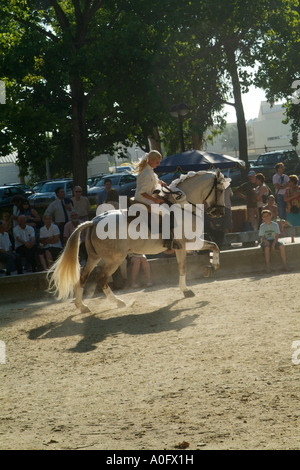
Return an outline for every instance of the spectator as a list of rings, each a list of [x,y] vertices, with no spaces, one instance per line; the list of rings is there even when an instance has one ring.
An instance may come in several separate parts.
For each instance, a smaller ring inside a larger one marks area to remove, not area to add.
[[[225,190],[224,195],[225,212],[224,221],[224,233],[227,233],[232,230],[232,217],[231,202],[231,198],[233,195],[232,189],[229,185]]]
[[[97,199],[97,203],[98,205],[102,204],[106,201],[108,192],[112,187],[112,181],[110,178],[106,178],[104,181],[104,189],[99,192]]]
[[[39,226],[41,222],[41,218],[37,211],[35,209],[31,208],[29,201],[25,200],[23,200],[20,207],[20,214],[22,214],[26,216],[26,224],[34,228],[35,232],[36,239],[37,239],[38,231]]]
[[[5,228],[5,232],[7,232],[11,242],[13,246],[14,244],[14,239],[12,229],[12,219],[8,212],[3,212],[2,215],[2,221],[4,222]]]
[[[44,215],[43,219],[44,225],[40,230],[40,237],[39,241],[40,245],[38,249],[38,253],[40,262],[44,270],[46,270],[50,268],[52,264],[57,258],[62,250],[62,246],[60,238],[60,231],[57,225],[52,222],[52,217],[49,215]]]
[[[137,254],[133,253],[129,255],[128,255],[131,260],[131,279],[132,287],[134,288],[138,288],[139,286],[136,281],[139,272],[141,266],[143,270],[146,277],[147,284],[145,285],[148,287],[152,286],[151,279],[149,262],[144,254]]]
[[[280,218],[286,220],[286,202],[284,199],[285,193],[289,183],[289,177],[284,174],[284,164],[281,162],[276,164],[275,168],[276,172],[273,178],[273,183],[275,188],[276,194],[276,200],[278,208],[278,213]]]
[[[77,212],[81,221],[85,221],[89,220],[90,203],[87,197],[82,195],[82,189],[80,186],[76,186],[73,191],[74,196],[72,198],[72,202],[74,210]]]
[[[34,229],[28,225],[26,225],[26,215],[19,215],[17,219],[18,224],[13,230],[15,241],[15,249],[18,254],[26,259],[26,260],[31,266],[33,272],[37,271],[36,251],[37,249]]]
[[[277,207],[274,195],[270,194],[267,198],[267,204],[263,206],[263,209],[266,210],[270,210],[272,215],[272,220],[276,219],[278,216],[278,207]]]
[[[23,272],[22,264],[20,255],[12,250],[12,244],[9,237],[8,232],[5,230],[6,226],[4,221],[0,219],[0,261],[6,264],[6,275],[10,275],[13,271],[17,270],[18,274],[22,274]]]
[[[261,224],[261,212],[262,208],[266,202],[267,198],[267,196],[271,193],[270,189],[265,183],[265,177],[262,173],[258,173],[257,175],[256,173],[256,185],[257,185],[255,189],[257,200],[257,204],[259,216],[259,224]]]
[[[250,170],[248,174],[248,181],[244,183],[236,189],[235,194],[240,197],[246,201],[247,209],[247,220],[250,225],[249,229],[254,231],[257,227],[258,223],[258,212],[256,195],[255,191],[256,183],[256,174],[254,170]]]
[[[24,200],[23,196],[14,196],[11,201],[13,204],[13,213],[11,218],[12,220],[13,228],[17,226],[18,225],[17,220],[17,219],[21,212],[20,211],[22,203]]]
[[[287,221],[293,226],[300,226],[300,188],[298,184],[298,176],[294,175],[290,175],[289,178],[288,188],[287,188],[284,199],[287,205],[286,208]],[[294,242],[294,237],[292,237],[291,241]]]
[[[72,210],[71,213],[71,220],[65,225],[64,230],[64,245],[66,244],[68,239],[70,236],[74,231],[83,221],[79,219],[79,215],[78,215],[77,211]],[[86,260],[88,255],[86,250],[85,243],[85,230],[82,230],[80,236],[79,257],[81,261]]]
[[[55,224],[59,227],[60,232],[61,236],[61,241],[63,244],[63,239],[64,227],[66,223],[70,221],[70,214],[73,208],[72,203],[70,199],[65,198],[65,192],[62,187],[58,187],[55,191],[57,199],[50,204],[46,210],[44,215],[50,215]]]
[[[278,224],[274,221],[272,221],[272,215],[271,211],[263,210],[262,213],[262,218],[263,222],[260,226],[259,231],[259,235],[261,238],[261,247],[264,251],[265,258],[266,264],[266,271],[270,273],[270,254],[276,250],[274,249],[279,249],[284,269],[286,271],[288,270],[286,262],[285,248],[282,242],[278,240],[280,234],[280,230]]]

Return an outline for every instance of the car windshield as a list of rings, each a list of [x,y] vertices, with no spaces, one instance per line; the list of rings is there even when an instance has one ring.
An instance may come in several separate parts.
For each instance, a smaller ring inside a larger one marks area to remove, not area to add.
[[[42,187],[40,192],[42,193],[51,192],[55,192],[55,190],[59,187],[63,187],[63,183],[61,182],[51,182],[49,183],[45,183],[43,187]]]

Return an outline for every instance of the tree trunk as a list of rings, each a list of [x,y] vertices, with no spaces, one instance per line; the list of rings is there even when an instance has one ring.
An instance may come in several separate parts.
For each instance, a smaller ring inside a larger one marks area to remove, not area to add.
[[[193,118],[191,119],[190,128],[192,136],[192,148],[195,150],[202,150],[203,148],[203,132],[202,127],[198,118]]]
[[[246,164],[247,171],[249,167],[248,158],[247,132],[245,117],[244,113],[240,83],[239,79],[237,66],[235,58],[235,52],[233,48],[229,46],[224,47],[228,62],[228,70],[231,76],[233,88],[233,92],[237,119],[238,136],[239,146],[239,158],[243,160]]]
[[[88,152],[88,134],[86,126],[86,102],[79,76],[74,76],[71,81],[72,85],[71,87],[72,99],[72,159],[73,181],[73,186],[77,185],[81,186],[84,194],[87,192],[87,174]]]
[[[149,141],[151,150],[156,150],[160,152],[162,156],[162,154],[161,141],[159,132],[158,127],[154,127],[151,135],[148,136]]]

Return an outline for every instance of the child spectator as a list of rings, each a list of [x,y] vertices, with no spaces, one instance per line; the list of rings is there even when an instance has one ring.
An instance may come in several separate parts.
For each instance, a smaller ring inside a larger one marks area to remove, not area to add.
[[[259,231],[259,235],[261,238],[261,247],[264,251],[265,258],[266,264],[266,270],[269,274],[270,270],[270,254],[276,250],[274,249],[279,249],[284,270],[288,271],[286,260],[285,250],[284,246],[282,242],[278,240],[280,232],[279,226],[276,222],[272,221],[272,215],[271,211],[267,210],[262,210],[262,218],[263,222],[260,226]]]

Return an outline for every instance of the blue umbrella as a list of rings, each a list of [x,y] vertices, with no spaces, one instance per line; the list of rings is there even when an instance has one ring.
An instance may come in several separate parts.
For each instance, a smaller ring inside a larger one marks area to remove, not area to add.
[[[215,153],[196,150],[191,150],[181,153],[175,154],[162,159],[160,165],[155,169],[156,173],[173,172],[178,170],[182,172],[206,170],[211,169],[220,169],[240,167],[241,168],[245,168],[245,162],[237,158],[225,155]]]

